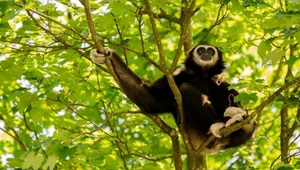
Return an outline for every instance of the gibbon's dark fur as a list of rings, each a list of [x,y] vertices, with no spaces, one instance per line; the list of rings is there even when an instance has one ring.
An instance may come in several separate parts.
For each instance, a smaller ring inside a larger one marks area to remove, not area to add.
[[[230,118],[224,116],[224,112],[229,106],[238,108],[238,104],[234,102],[234,98],[238,93],[235,89],[228,90],[229,84],[225,82],[217,83],[213,78],[224,71],[225,67],[221,51],[215,47],[203,44],[204,50],[201,45],[197,45],[187,53],[186,59],[184,62],[184,67],[174,72],[174,79],[181,93],[182,97],[184,113],[183,121],[185,130],[189,136],[194,148],[198,149],[208,136],[211,125],[218,122],[222,122],[226,123]],[[107,48],[106,53],[112,64],[119,79],[121,88],[131,101],[137,105],[143,113],[148,113],[155,114],[168,112],[173,114],[175,120],[179,125],[181,119],[177,112],[177,106],[172,92],[165,76],[158,79],[150,86],[144,83],[137,75],[133,73],[115,52]],[[203,152],[206,153],[212,153],[224,149],[238,146],[244,144],[254,133],[256,125],[253,120],[242,128],[226,137],[217,138],[211,142]],[[210,61],[211,58],[212,63],[205,64],[206,61]],[[97,59],[94,54],[94,60],[97,64]],[[207,53],[204,57],[200,55]],[[207,102],[203,96],[206,96]],[[217,57],[212,59],[211,56]]]

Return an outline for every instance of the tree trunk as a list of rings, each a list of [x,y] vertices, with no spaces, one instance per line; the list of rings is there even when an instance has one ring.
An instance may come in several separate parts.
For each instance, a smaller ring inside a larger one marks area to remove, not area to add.
[[[187,162],[188,166],[187,164],[189,170],[205,170],[207,169],[206,162],[206,156],[202,154],[197,154],[196,152],[192,151],[187,151]]]

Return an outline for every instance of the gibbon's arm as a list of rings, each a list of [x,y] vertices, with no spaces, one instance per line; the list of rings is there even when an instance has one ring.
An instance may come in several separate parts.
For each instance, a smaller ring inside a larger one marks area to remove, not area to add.
[[[165,89],[158,87],[150,87],[146,84],[133,72],[132,72],[119,56],[114,51],[107,47],[105,47],[105,54],[98,53],[96,49],[92,50],[91,54],[93,60],[96,64],[100,64],[104,63],[106,59],[110,59],[112,65],[115,72],[118,77],[120,83],[120,87],[130,100],[138,106],[143,112],[148,113],[159,113],[164,112],[170,110],[162,107],[164,104],[163,98],[160,98],[160,92],[164,93]],[[153,84],[161,84],[160,81],[163,83],[164,79],[159,79]],[[166,106],[169,107],[171,106]]]

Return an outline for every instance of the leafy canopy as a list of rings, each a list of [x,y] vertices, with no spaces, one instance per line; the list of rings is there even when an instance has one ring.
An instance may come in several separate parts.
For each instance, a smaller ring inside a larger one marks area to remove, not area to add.
[[[94,43],[91,38],[84,9],[80,1],[56,0],[47,1],[27,0],[0,0],[0,141],[1,168],[42,169],[170,169],[174,166],[172,142],[167,134],[163,133],[158,121],[139,113],[138,108],[126,98],[105,67],[98,67],[90,61],[89,53]],[[241,93],[236,99],[251,112],[273,94],[277,95],[274,101],[268,103],[256,117],[260,125],[255,139],[244,146],[207,157],[208,169],[266,169],[271,167],[277,169],[289,169],[299,167],[299,128],[300,106],[299,80],[287,87],[283,86],[288,82],[300,77],[299,47],[300,37],[300,1],[288,1],[224,0],[197,1],[190,21],[191,27],[187,32],[185,48],[189,47],[188,41],[196,44],[202,40],[222,48],[228,69],[225,80],[232,83],[232,88],[238,89]],[[130,68],[148,83],[164,74],[159,68],[160,60],[153,30],[143,1],[109,1],[90,1],[93,20],[101,43],[113,48],[124,57]],[[167,67],[171,66],[176,55],[182,29],[181,20],[181,10],[189,1],[161,0],[151,0],[150,5],[155,17]],[[178,129],[170,114],[160,116],[169,128]],[[180,150],[184,164],[186,164],[185,145],[181,141]],[[185,58],[181,51],[178,65]],[[275,90],[284,88],[282,93],[276,94]]]

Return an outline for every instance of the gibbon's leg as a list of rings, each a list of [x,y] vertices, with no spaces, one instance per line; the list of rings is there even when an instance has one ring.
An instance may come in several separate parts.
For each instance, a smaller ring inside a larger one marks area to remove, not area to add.
[[[227,121],[226,122],[225,127],[227,127],[237,122],[242,120],[247,116],[247,112],[243,109],[238,107],[239,105],[239,103],[234,102],[234,97],[239,94],[238,93],[236,90],[232,89],[229,90],[228,87],[231,85],[227,84],[229,83],[223,82],[219,85],[219,100],[222,101],[221,108],[222,109],[226,109],[224,113],[224,117],[229,117],[231,118]]]
[[[96,62],[99,61],[105,61],[105,59],[106,55],[110,59],[115,72],[118,77],[120,84],[120,86],[123,91],[131,101],[137,105],[143,112],[150,113],[158,113],[160,109],[159,107],[158,109],[160,103],[158,102],[162,102],[161,100],[157,99],[157,97],[151,93],[151,91],[150,87],[145,84],[135,73],[131,71],[128,67],[123,61],[114,51],[109,48],[105,47],[105,55],[97,52],[97,50],[92,50],[92,55],[93,61],[97,63],[97,64],[101,64],[104,62]]]
[[[209,130],[209,127],[219,119],[217,114],[211,104],[206,101],[210,101],[206,99],[207,96],[202,94],[195,88],[190,84],[188,83],[183,83],[179,88],[180,91],[182,96],[182,100],[184,112],[184,121],[186,126],[192,127],[206,134]]]
[[[237,91],[233,89],[229,89],[230,84],[226,83],[227,82],[222,82],[218,87],[218,109],[217,107],[218,113],[222,113],[227,109],[225,108],[232,107],[238,107],[239,105],[239,103],[238,102],[234,102],[234,97],[238,95],[238,93]]]

